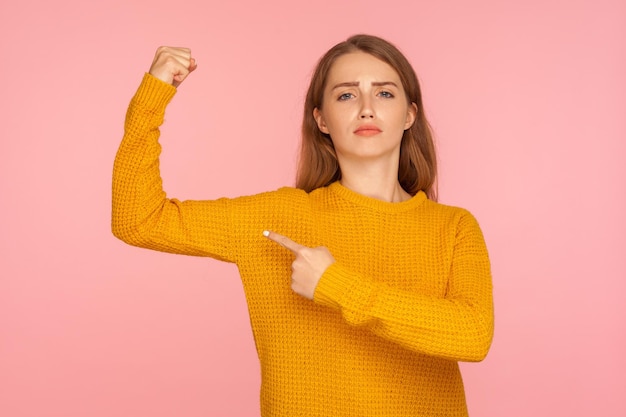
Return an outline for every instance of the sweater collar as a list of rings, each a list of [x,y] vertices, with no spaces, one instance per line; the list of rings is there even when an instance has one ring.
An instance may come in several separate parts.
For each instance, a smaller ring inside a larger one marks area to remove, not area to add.
[[[337,181],[328,186],[329,190],[342,198],[354,204],[381,212],[399,212],[408,210],[419,207],[427,198],[426,195],[423,191],[419,191],[417,194],[407,201],[394,203],[381,200],[371,197],[365,196],[349,189]]]

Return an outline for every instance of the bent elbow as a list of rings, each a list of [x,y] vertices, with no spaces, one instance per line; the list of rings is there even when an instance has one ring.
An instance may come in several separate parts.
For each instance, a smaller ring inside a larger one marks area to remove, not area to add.
[[[474,353],[470,356],[463,361],[470,362],[480,362],[484,360],[487,356],[488,353],[490,349],[491,343],[489,342],[490,343],[485,343],[478,347]]]
[[[468,352],[472,352],[465,358],[461,361],[470,362],[479,362],[483,361],[486,357],[491,347],[493,339],[493,325],[488,325],[476,334],[474,335],[471,349],[468,349]]]
[[[126,243],[131,244],[132,239],[131,238],[131,234],[128,227],[124,227],[123,225],[115,221],[111,221],[111,230],[113,235],[118,239]]]
[[[120,240],[130,245],[135,246],[141,246],[142,238],[138,228],[129,221],[120,219],[113,216],[111,223],[111,230],[113,235]]]

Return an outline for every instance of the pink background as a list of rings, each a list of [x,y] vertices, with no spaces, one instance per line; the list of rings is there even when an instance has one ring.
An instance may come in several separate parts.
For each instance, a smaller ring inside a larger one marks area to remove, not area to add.
[[[126,107],[159,44],[191,47],[200,64],[198,71],[184,83],[168,111],[163,140],[162,174],[169,196],[198,199],[249,194],[292,184],[304,90],[315,61],[330,46],[356,32],[378,34],[396,43],[409,56],[422,80],[427,112],[435,129],[441,165],[440,201],[471,209],[483,227],[492,258],[496,307],[496,335],[489,357],[481,364],[462,364],[472,416],[626,416],[626,304],[626,220],[626,4],[623,0],[439,1],[233,1],[211,6],[212,1],[24,1],[3,2],[0,8],[0,107],[0,416],[258,416],[258,366],[236,267],[211,260],[162,254],[128,247],[110,234],[110,181],[113,158],[121,137]]]

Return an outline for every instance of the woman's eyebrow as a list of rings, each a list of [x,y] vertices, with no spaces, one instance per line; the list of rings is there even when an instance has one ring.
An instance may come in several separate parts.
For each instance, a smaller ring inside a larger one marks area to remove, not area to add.
[[[384,86],[389,85],[393,86],[397,88],[398,87],[396,83],[391,81],[386,81],[382,82],[372,82],[372,86]]]
[[[333,86],[332,90],[339,88],[346,87],[358,87],[360,83],[357,81],[355,82],[345,82],[339,83]],[[395,82],[389,81],[384,81],[380,82],[372,82],[371,85],[374,86],[382,86],[391,85],[397,88],[397,84]]]
[[[356,82],[345,82],[339,83],[333,86],[332,90],[334,90],[338,88],[347,87],[355,87],[359,86],[359,82],[358,81]]]

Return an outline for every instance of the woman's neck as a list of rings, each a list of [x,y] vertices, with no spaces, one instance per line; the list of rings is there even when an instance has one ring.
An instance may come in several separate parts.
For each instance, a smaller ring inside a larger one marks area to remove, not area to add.
[[[380,200],[390,202],[401,202],[409,200],[411,197],[401,186],[398,180],[398,170],[397,166],[388,166],[385,164],[364,164],[362,163],[352,164],[344,162],[340,164],[342,175],[340,182],[343,186],[357,193]]]

